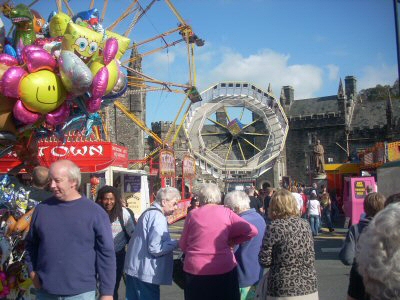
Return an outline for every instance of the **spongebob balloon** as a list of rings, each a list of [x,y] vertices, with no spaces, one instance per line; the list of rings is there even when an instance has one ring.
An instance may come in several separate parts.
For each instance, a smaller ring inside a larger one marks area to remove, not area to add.
[[[90,29],[73,23],[69,23],[66,29],[62,43],[62,49],[71,51],[75,53],[85,64],[88,64],[92,58],[96,57],[98,53],[99,45],[101,44],[103,36],[101,34],[94,31]]]

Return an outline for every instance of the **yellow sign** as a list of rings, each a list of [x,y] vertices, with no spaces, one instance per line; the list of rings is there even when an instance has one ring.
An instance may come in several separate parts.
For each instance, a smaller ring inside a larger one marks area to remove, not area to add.
[[[389,161],[393,161],[400,160],[400,141],[396,141],[398,142],[389,143],[388,146],[388,159]]]
[[[134,212],[135,216],[139,216],[141,213],[141,193],[139,192],[135,192],[137,193],[125,193],[125,200],[128,208],[129,208]]]
[[[365,194],[366,194],[366,190],[365,183],[364,181],[355,181],[354,184],[354,189],[355,197],[358,198],[364,198]]]

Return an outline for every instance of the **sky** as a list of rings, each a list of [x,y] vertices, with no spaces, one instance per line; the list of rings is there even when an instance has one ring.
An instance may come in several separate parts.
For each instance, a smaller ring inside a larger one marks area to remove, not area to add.
[[[356,77],[358,90],[386,84],[393,85],[398,76],[393,0],[202,0],[171,0],[175,7],[184,20],[205,43],[204,47],[196,47],[194,56],[196,67],[196,84],[200,92],[219,82],[228,81],[246,81],[266,90],[270,83],[275,96],[279,97],[282,86],[291,85],[294,89],[295,100],[316,97],[333,95],[337,93],[339,81],[349,75]],[[144,73],[162,81],[186,84],[189,79],[186,47],[181,43],[143,58],[142,65]],[[176,27],[179,22],[163,0],[155,3],[128,36],[132,41],[139,42]],[[176,115],[184,95],[165,92],[159,93],[154,92],[147,95],[147,110],[146,121],[148,125],[155,121],[172,121]],[[103,23],[106,28],[128,7],[131,0],[110,0]],[[41,0],[32,7],[41,13],[46,19],[51,11],[56,9],[54,0]],[[90,1],[80,0],[69,0],[70,5],[76,13],[89,8]],[[139,49],[140,53],[163,46],[163,41],[159,39]],[[122,34],[128,29],[131,18],[122,23],[114,31]],[[95,0],[95,7],[102,11],[103,1]],[[21,1],[13,0],[15,4],[22,3],[28,4],[33,1]],[[141,4],[144,8],[151,0],[141,0]]]

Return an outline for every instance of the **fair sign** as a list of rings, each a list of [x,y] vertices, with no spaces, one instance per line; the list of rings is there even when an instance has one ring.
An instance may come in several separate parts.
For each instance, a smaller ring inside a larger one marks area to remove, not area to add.
[[[161,150],[159,156],[159,163],[160,177],[175,177],[175,159],[174,152],[170,150]]]
[[[195,158],[189,155],[185,155],[182,161],[182,167],[183,177],[189,179],[194,179],[196,175],[196,169]]]

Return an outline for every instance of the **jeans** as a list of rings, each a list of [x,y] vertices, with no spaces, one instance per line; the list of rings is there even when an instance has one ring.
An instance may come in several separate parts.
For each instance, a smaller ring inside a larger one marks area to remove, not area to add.
[[[70,296],[58,295],[50,294],[41,289],[38,289],[36,293],[36,299],[39,300],[95,300],[96,298],[96,292],[94,291],[87,292],[80,294]]]
[[[124,265],[125,255],[126,254],[125,249],[122,250],[116,253],[116,283],[115,285],[113,298],[114,300],[118,300],[118,291],[121,279],[122,278]]]
[[[318,236],[319,232],[320,220],[320,216],[318,215],[310,215],[310,224],[313,236]]]
[[[325,207],[323,210],[323,216],[325,220],[326,224],[329,229],[332,229],[333,227],[331,217],[331,209],[328,208],[330,207]]]
[[[160,300],[160,286],[155,284],[144,282],[133,276],[126,275],[126,300]]]

